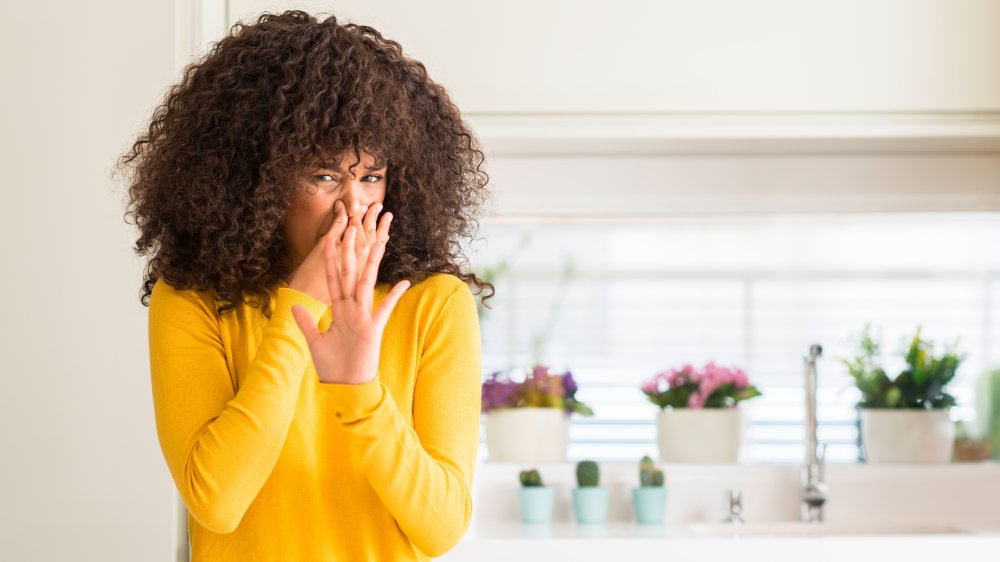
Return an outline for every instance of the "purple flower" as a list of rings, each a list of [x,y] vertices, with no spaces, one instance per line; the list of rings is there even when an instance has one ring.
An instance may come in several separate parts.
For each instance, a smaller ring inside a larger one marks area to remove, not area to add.
[[[493,409],[515,407],[520,399],[520,384],[510,380],[503,371],[497,371],[490,374],[486,381],[482,383],[482,412],[488,412]]]
[[[578,386],[570,370],[566,372],[563,378],[563,387],[567,395],[570,396],[574,395],[574,394],[578,388]]]
[[[496,371],[487,376],[482,385],[482,398],[481,411],[485,413],[500,408],[541,407],[564,408],[568,414],[577,413],[584,415],[592,415],[592,411],[585,405],[575,399],[574,394],[579,388],[570,371],[560,374],[551,373],[549,367],[542,365],[534,365],[522,382],[510,379],[509,371]]]

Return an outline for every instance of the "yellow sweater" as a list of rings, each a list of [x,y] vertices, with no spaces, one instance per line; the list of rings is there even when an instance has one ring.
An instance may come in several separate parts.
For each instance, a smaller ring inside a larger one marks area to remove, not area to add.
[[[384,330],[377,379],[361,385],[319,383],[307,344],[289,310],[294,303],[306,306],[323,331],[330,325],[330,310],[321,302],[282,283],[274,289],[270,322],[258,308],[242,305],[219,317],[211,292],[178,291],[161,279],[155,284],[149,306],[149,338],[153,400],[158,438],[168,467],[187,510],[193,562],[425,560],[451,550],[467,529],[472,511],[471,488],[479,435],[481,344],[475,300],[467,285],[454,275],[436,274],[410,287],[399,300]],[[381,302],[389,287],[377,286],[373,306]]]

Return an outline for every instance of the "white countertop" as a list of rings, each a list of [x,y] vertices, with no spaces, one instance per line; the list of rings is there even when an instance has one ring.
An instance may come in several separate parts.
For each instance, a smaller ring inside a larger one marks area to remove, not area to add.
[[[666,465],[668,496],[666,519],[663,525],[641,525],[632,520],[627,491],[634,486],[636,467],[626,464],[602,464],[602,483],[611,489],[612,503],[608,522],[602,525],[578,525],[573,520],[569,492],[573,486],[573,463],[537,466],[557,492],[555,521],[547,525],[525,525],[518,520],[516,498],[517,474],[524,466],[502,463],[484,463],[478,466],[474,482],[474,519],[462,542],[440,560],[595,561],[635,557],[644,560],[724,560],[731,562],[794,560],[853,562],[872,560],[975,562],[1000,562],[1000,466],[996,463],[958,463],[947,465],[828,465],[827,482],[830,488],[824,523],[811,525],[797,521],[799,502],[798,465],[762,464]],[[746,524],[738,529],[718,522],[722,513],[722,491],[733,487],[742,489]]]

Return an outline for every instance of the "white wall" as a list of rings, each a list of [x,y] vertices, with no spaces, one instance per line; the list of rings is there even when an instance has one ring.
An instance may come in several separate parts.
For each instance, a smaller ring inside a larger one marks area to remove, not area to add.
[[[404,51],[424,62],[432,76],[446,86],[464,112],[493,114],[570,113],[760,112],[997,111],[1000,107],[1000,3],[993,0],[631,0],[507,0],[502,2],[365,0],[228,0],[230,21],[250,18],[261,11],[302,7],[310,11],[332,11],[338,18],[371,25],[402,44]]]
[[[145,308],[137,300],[142,265],[131,251],[133,228],[123,222],[122,189],[111,184],[110,172],[115,159],[142,125],[174,76],[174,3],[103,0],[99,2],[9,2],[4,5],[4,30],[0,37],[3,68],[0,139],[4,168],[0,188],[0,243],[3,273],[0,288],[4,303],[0,337],[0,560],[163,561],[175,559],[173,488],[155,438],[149,380]]]

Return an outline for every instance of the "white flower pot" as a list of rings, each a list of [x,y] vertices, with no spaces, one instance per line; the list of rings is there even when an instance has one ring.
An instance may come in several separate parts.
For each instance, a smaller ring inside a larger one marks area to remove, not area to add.
[[[539,463],[555,462],[565,462],[568,442],[570,417],[562,408],[549,408],[531,407],[493,410],[486,414],[486,440],[489,461],[498,462]]]
[[[681,408],[679,409],[661,409],[657,416],[657,437],[661,462],[680,462],[733,463],[738,462],[741,448],[744,420],[744,416],[739,408]]]
[[[935,409],[929,410],[898,408],[894,409],[872,409],[862,408],[861,413],[862,440],[868,462],[875,464],[914,463],[950,463],[954,446],[955,430],[947,409]]]

